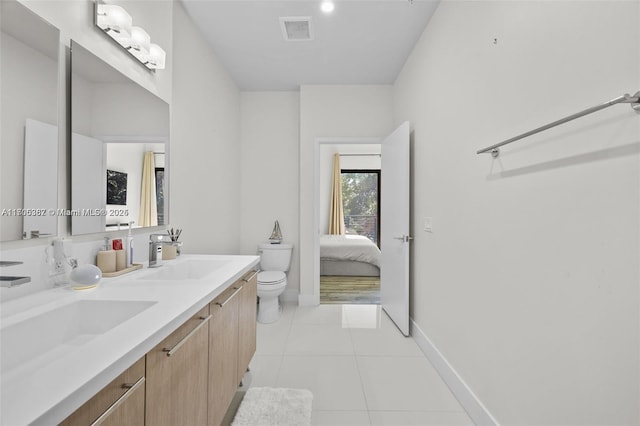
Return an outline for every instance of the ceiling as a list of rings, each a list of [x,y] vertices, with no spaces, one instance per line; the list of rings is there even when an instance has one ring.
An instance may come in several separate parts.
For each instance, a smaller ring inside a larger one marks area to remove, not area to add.
[[[295,90],[305,84],[392,84],[397,76],[436,8],[440,0],[335,0],[335,10],[327,15],[320,10],[320,0],[181,0],[187,12],[242,91]],[[311,17],[312,41],[285,41],[280,24],[280,17]]]

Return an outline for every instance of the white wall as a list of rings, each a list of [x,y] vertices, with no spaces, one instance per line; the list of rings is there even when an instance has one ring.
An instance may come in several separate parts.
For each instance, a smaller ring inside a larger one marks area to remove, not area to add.
[[[318,138],[340,138],[344,140],[351,138],[381,138],[393,131],[392,86],[310,86],[304,85],[300,91],[300,148],[299,152],[300,176],[300,203],[299,207],[300,227],[300,302],[304,304],[313,303],[318,296],[314,294],[314,263],[318,261],[319,252],[315,246],[315,237],[319,231],[314,224],[319,212],[319,207],[315,189],[315,170],[316,164],[315,151]]]
[[[162,137],[166,139],[170,132],[169,109],[167,104],[151,93],[134,83],[98,83],[92,82],[92,89],[93,95],[91,109],[91,126],[92,136],[104,136],[108,135],[121,136]],[[126,105],[121,101],[127,99]],[[76,130],[74,121],[74,130]]]
[[[299,202],[298,161],[299,139],[299,92],[243,92],[241,96],[241,167],[240,190],[241,197],[240,228],[240,250],[242,254],[255,254],[259,243],[267,240],[271,233],[275,219],[279,221],[284,240],[293,244],[294,248],[291,267],[288,276],[288,284],[285,297],[297,300],[299,285],[299,232],[298,209]]]
[[[319,231],[322,235],[328,233],[329,216],[333,175],[333,162],[335,153],[346,154],[368,154],[381,152],[381,144],[346,144],[321,144],[319,151],[319,170],[320,174],[319,187]],[[340,157],[340,168],[361,170],[365,169],[372,170],[380,170],[381,166],[381,156],[360,156],[351,155]]]
[[[182,238],[184,242],[183,253],[219,254],[237,253],[239,246],[238,231],[240,227],[240,196],[239,192],[241,172],[240,151],[240,92],[231,77],[211,50],[186,14],[181,4],[177,1],[174,5],[174,77],[170,155],[170,193],[171,201],[170,220],[173,227],[183,229]]]
[[[625,93],[640,90],[640,2],[570,2],[451,2],[442,2],[394,85],[395,123],[409,120],[413,127],[412,166],[413,227],[412,298],[411,315],[501,424],[639,424],[639,315],[640,117],[626,105],[618,105],[503,148],[500,158],[475,154],[476,150]],[[421,231],[425,216],[433,217],[433,234]]]

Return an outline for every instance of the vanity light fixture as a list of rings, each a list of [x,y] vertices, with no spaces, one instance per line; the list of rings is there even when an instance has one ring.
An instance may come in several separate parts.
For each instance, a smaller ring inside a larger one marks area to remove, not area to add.
[[[131,37],[132,23],[132,17],[121,7],[116,5],[96,4],[96,25],[106,32],[120,44],[127,43],[127,40]]]
[[[156,44],[151,43],[150,48],[150,55],[148,56],[148,60],[147,67],[154,69],[164,69],[165,67],[166,55],[165,51]]]
[[[134,56],[139,57],[143,57],[149,55],[150,45],[150,36],[145,30],[140,27],[132,27],[131,34],[129,49]]]
[[[134,57],[149,69],[153,70],[165,68],[166,54],[164,50],[156,44],[152,44],[149,35],[143,28],[132,26],[132,19],[125,9],[117,5],[106,4],[100,0],[96,0],[95,5],[95,23],[101,30],[129,52]]]

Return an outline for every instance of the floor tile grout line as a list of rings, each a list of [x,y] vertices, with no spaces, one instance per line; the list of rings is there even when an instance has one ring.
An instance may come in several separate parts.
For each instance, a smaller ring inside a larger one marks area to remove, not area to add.
[[[300,360],[305,363],[305,357],[323,359],[353,357],[357,372],[357,377],[360,382],[360,389],[365,403],[363,407],[367,410],[357,409],[330,409],[312,410],[318,412],[366,412],[369,425],[373,425],[373,413],[440,413],[463,414],[468,415],[465,411],[453,409],[435,410],[419,410],[391,409],[383,410],[370,408],[371,402],[367,397],[363,377],[364,360],[384,358],[400,362],[404,359],[425,359],[431,364],[423,353],[411,354],[384,354],[358,353],[356,349],[356,337],[361,329],[352,328],[350,318],[347,312],[342,315],[347,315],[345,323],[348,329],[348,338],[351,343],[351,350],[347,353],[320,353],[314,352],[295,354],[286,353],[295,326],[334,326],[334,323],[326,323],[334,314],[330,312],[322,312],[315,321],[324,321],[320,323],[304,324],[296,324],[296,318],[301,319],[299,314],[304,312],[303,318],[313,318],[315,314],[307,315],[307,309],[302,309],[298,306],[293,306],[293,312],[288,312],[286,322],[278,332],[284,339],[280,353],[260,354],[266,356],[276,356],[280,358],[275,376],[276,385],[280,383],[283,373],[285,357]],[[364,413],[361,418],[364,420]]]
[[[291,333],[291,329],[293,325],[295,318],[295,314],[297,311],[297,307],[296,305],[293,313],[292,317],[288,325],[288,330],[286,338],[284,339],[284,343],[282,349],[282,353],[278,356],[280,356],[280,362],[276,376],[275,385],[279,383],[282,371],[282,367],[284,363],[284,358],[286,355],[286,347]],[[283,312],[286,306],[283,305]]]
[[[355,361],[358,373],[358,375],[360,382],[362,392],[364,399],[365,405],[367,409],[367,416],[369,420],[369,424],[372,425],[372,421],[370,412],[369,403],[366,392],[364,387],[364,383],[362,377],[362,373],[359,362],[358,361],[358,357],[359,356],[355,355]]]

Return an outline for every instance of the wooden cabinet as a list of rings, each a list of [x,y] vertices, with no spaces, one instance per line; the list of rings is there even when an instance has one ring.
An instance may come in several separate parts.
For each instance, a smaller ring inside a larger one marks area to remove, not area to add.
[[[177,329],[169,336],[64,421],[62,426],[85,426],[95,424],[119,426],[179,426],[220,425],[256,350],[257,272],[250,271]]]
[[[257,271],[250,271],[241,279],[242,289],[240,294],[238,318],[238,379],[238,383],[242,382],[243,377],[256,350],[257,290]]]
[[[257,272],[251,271],[225,291],[210,304],[210,311],[212,315],[209,344],[209,426],[215,426],[220,425],[254,354],[256,349]]]
[[[213,426],[220,425],[238,387],[237,372],[238,330],[237,324],[239,305],[239,295],[241,288],[236,283],[215,299],[210,305],[212,316],[209,338],[209,411],[208,425]]]
[[[144,415],[145,411],[145,361],[143,357],[109,384],[61,423],[62,426],[84,426],[88,425],[119,426],[143,426],[145,421]]]
[[[207,384],[209,333],[209,322],[211,318],[208,305],[186,322],[147,354],[146,359],[147,367],[146,410],[145,421],[146,425],[161,426],[189,425],[194,426],[207,424]]]

